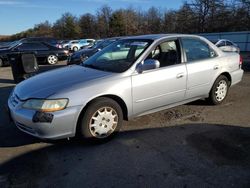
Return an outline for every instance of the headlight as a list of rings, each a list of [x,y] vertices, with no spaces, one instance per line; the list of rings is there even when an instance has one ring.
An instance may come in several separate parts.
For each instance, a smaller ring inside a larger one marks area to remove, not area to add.
[[[69,55],[69,51],[67,50],[62,51],[67,55]]]
[[[68,103],[68,99],[47,99],[49,100],[41,99],[29,99],[31,100],[27,100],[23,105],[23,108],[37,110],[37,111],[48,112],[52,112],[61,110],[65,109]]]

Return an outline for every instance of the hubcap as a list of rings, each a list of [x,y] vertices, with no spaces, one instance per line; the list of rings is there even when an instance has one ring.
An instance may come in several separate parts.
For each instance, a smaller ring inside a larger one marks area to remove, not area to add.
[[[118,122],[118,115],[116,111],[113,108],[109,107],[102,107],[95,112],[91,118],[89,124],[89,128],[91,135],[97,138],[103,138],[107,137],[114,132],[117,126]]]
[[[216,88],[215,95],[218,102],[219,100],[219,102],[223,100],[226,96],[227,92],[227,86],[228,88],[227,83],[225,80],[221,80],[218,84]]]
[[[53,55],[50,55],[48,58],[49,65],[50,64],[56,64],[57,62],[57,57]]]

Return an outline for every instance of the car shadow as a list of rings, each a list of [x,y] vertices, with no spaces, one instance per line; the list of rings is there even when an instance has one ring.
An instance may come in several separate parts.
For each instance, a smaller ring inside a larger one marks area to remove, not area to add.
[[[22,154],[11,159],[0,166],[0,176],[2,179],[2,185],[9,187],[48,187],[52,186],[59,187],[146,187],[232,187],[248,187],[250,184],[249,178],[250,170],[250,128],[246,128],[226,125],[198,124],[194,125],[190,124],[180,126],[139,130],[135,130],[122,132],[112,140],[104,144],[94,145],[79,141],[67,141],[50,144],[43,148],[33,149],[29,152]]]
[[[210,104],[209,101],[204,99],[199,99],[201,100],[197,100],[183,105],[187,105],[190,106],[188,105],[193,106],[212,106],[211,102]]]

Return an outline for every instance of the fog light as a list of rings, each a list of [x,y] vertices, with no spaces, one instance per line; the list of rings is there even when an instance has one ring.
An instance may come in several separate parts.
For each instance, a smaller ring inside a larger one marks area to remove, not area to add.
[[[53,117],[54,115],[50,113],[41,112],[37,111],[34,115],[32,121],[35,123],[40,122],[51,123],[53,119]]]

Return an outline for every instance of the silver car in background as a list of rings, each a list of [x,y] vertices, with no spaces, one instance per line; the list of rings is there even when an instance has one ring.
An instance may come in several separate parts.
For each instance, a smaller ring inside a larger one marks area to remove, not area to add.
[[[226,39],[219,39],[215,41],[213,41],[214,44],[223,51],[226,52],[235,52],[240,53],[240,47],[239,49],[238,45],[231,41]]]
[[[202,37],[191,35],[170,34],[170,35],[159,34],[130,37],[115,42],[89,58],[83,64],[66,67],[40,74],[22,82],[15,87],[8,100],[10,114],[17,127],[21,130],[36,137],[47,139],[55,139],[73,137],[77,134],[85,138],[93,140],[105,140],[112,137],[121,127],[123,120],[128,120],[134,117],[143,115],[169,108],[203,98],[207,98],[212,104],[219,104],[223,102],[227,95],[229,87],[241,81],[243,74],[239,53],[224,53],[209,41]]]

